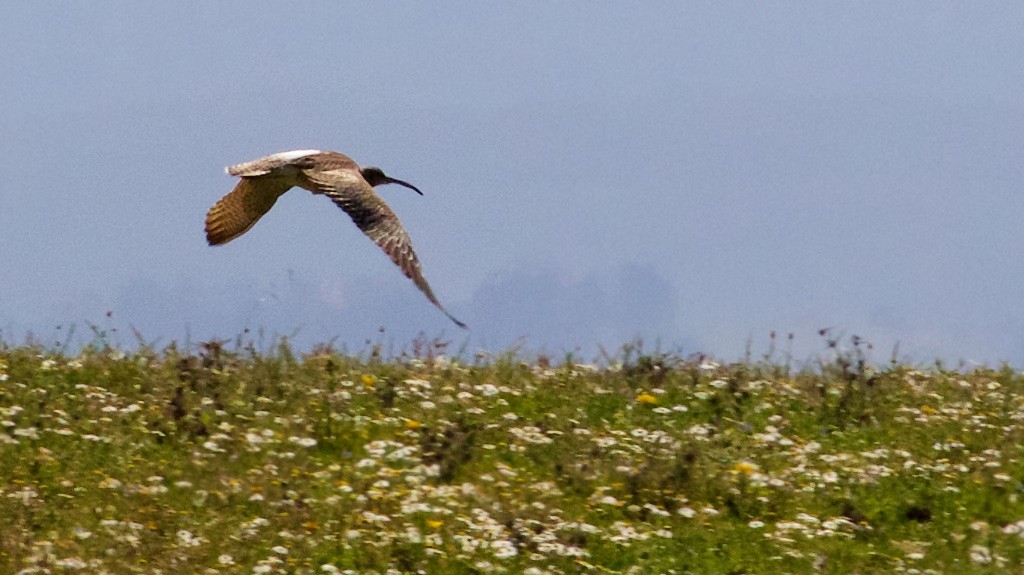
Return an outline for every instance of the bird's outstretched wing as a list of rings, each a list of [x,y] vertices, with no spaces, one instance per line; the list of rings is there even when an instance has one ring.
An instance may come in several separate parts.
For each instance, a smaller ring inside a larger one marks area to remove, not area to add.
[[[342,173],[329,171],[323,172],[304,171],[315,192],[324,194],[349,215],[354,222],[370,239],[374,241],[433,304],[458,326],[465,329],[466,325],[450,314],[435,296],[424,275],[408,234],[395,214],[377,194],[370,185],[361,179],[356,179]]]
[[[206,237],[210,245],[221,245],[243,234],[249,229],[265,214],[270,210],[280,196],[293,187],[294,182],[291,178],[272,176],[243,177],[232,191],[223,197],[208,211],[205,222]]]

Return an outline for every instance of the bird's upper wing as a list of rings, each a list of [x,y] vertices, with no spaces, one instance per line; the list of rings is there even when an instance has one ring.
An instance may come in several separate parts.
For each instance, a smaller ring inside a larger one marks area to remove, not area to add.
[[[252,177],[267,175],[275,172],[280,175],[297,173],[298,169],[309,168],[315,160],[314,156],[324,154],[318,150],[295,150],[270,155],[251,161],[227,167],[226,172],[231,176]]]
[[[219,200],[208,212],[205,222],[205,229],[209,245],[218,245],[223,244],[243,234],[255,224],[272,207],[279,197],[294,185],[294,179],[280,176],[265,176],[261,177],[243,177],[232,191]]]
[[[270,155],[251,161],[227,167],[226,171],[229,175],[238,176],[242,178],[233,191],[217,202],[209,211],[206,218],[206,235],[210,246],[223,244],[243,234],[271,209],[278,197],[296,184],[300,170],[311,167],[323,153],[318,150],[295,150]]]
[[[409,236],[398,218],[367,182],[347,170],[329,171],[308,170],[303,172],[309,184],[302,184],[316,193],[324,194],[349,215],[358,227],[386,253],[389,257],[435,306],[460,327],[467,328],[466,324],[453,317],[438,300],[425,278],[418,258],[415,253]]]

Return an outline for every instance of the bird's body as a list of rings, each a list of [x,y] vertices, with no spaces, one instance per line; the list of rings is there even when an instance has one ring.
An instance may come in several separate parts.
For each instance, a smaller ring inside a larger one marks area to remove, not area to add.
[[[388,177],[378,168],[361,168],[350,158],[340,153],[315,150],[297,150],[276,154],[228,167],[227,174],[241,178],[236,187],[213,206],[207,214],[205,229],[209,245],[222,245],[243,234],[271,209],[278,198],[290,189],[297,186],[327,197],[349,215],[357,226],[384,251],[408,278],[412,280],[431,302],[460,327],[466,327],[442,306],[425,279],[408,235],[398,218],[374,190],[373,186],[391,183],[402,185],[422,194],[417,188],[405,182]]]

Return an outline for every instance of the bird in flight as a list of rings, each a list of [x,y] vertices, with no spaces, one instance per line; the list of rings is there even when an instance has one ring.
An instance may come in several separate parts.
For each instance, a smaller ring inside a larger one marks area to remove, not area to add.
[[[408,234],[395,214],[372,188],[384,184],[396,184],[409,188],[422,195],[421,191],[411,184],[385,175],[379,167],[360,168],[351,158],[337,152],[313,150],[296,150],[266,156],[253,161],[226,167],[226,173],[242,178],[232,191],[219,200],[207,213],[205,224],[206,237],[209,245],[222,245],[242,235],[270,210],[278,198],[293,187],[297,186],[327,197],[350,216],[359,229],[378,245],[431,302],[459,327],[466,328],[465,324],[451,315],[437,299],[425,278]]]

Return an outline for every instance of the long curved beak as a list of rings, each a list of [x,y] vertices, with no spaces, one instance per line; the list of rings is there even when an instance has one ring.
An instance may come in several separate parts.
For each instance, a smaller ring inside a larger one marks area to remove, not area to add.
[[[397,184],[408,188],[413,190],[422,196],[423,194],[419,189],[412,185],[404,181],[389,177],[385,176],[386,178],[386,183],[393,184]]]

